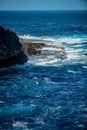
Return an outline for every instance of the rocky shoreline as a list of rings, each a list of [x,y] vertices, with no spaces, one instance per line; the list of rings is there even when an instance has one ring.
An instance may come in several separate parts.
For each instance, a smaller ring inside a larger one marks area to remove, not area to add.
[[[8,29],[6,29],[0,26],[0,68],[6,67],[17,64],[21,64],[25,63],[28,59],[26,55],[25,55],[21,49],[22,47],[21,42],[20,44],[19,39],[15,32],[13,32]]]
[[[44,43],[40,43],[26,42],[22,40],[20,42],[20,40],[16,34],[16,33],[11,31],[8,29],[6,29],[0,26],[0,68],[6,67],[18,64],[23,64],[28,61],[28,57],[30,56],[45,55],[45,56],[52,55],[56,56],[59,59],[64,59],[68,56],[67,55],[64,49],[65,48],[59,47],[55,47],[54,45],[52,46],[47,45]],[[53,48],[53,50],[48,50],[49,47]]]

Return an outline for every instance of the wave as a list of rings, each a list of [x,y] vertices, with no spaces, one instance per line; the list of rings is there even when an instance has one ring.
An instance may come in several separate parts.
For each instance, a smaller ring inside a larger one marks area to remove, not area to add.
[[[43,53],[44,51],[48,52],[47,51],[51,52],[51,55],[43,56],[44,55],[38,56],[30,56],[28,62],[23,65],[16,65],[8,68],[9,69],[14,69],[12,68],[20,69],[28,67],[26,66],[32,67],[30,66],[34,65],[46,66],[51,65],[53,66],[58,65],[56,66],[60,65],[69,64],[73,64],[78,62],[78,63],[82,62],[86,62],[87,56],[86,57],[85,52],[87,55],[87,49],[86,49],[85,50],[83,46],[86,46],[86,48],[87,48],[87,45],[86,45],[87,41],[87,37],[86,36],[82,37],[84,36],[79,36],[75,37],[77,36],[71,37],[72,36],[66,37],[67,36],[63,37],[45,37],[47,36],[37,37],[29,35],[22,35],[24,36],[19,36],[20,41],[23,40],[25,42],[33,42],[44,43],[50,46],[42,48]],[[63,60],[59,59],[54,55],[53,54],[52,52],[57,51],[61,51],[61,49],[63,46],[67,54],[67,58]],[[0,69],[0,71],[6,70],[7,68],[3,68],[5,69]],[[58,50],[57,46],[58,47],[60,47],[60,50]],[[51,46],[54,45],[54,47]],[[82,43],[85,43],[85,45],[84,44]]]
[[[55,43],[53,44],[58,43],[58,44],[61,43],[71,44],[78,43],[87,42],[87,36],[86,35],[82,36],[84,35],[80,36],[81,35],[73,36],[61,36],[63,37],[56,36],[50,37],[44,36],[38,37],[32,36],[28,34],[29,35],[23,35],[19,36],[19,38],[26,41],[27,40],[28,41],[37,42],[41,42],[52,43],[50,44]]]
[[[87,60],[85,60],[86,58],[86,57],[83,52],[85,52],[83,45],[85,44],[82,44],[87,42],[87,37],[86,35],[82,35],[68,36],[59,37],[59,36],[48,37],[46,36],[38,37],[27,35],[23,35],[25,36],[19,36],[19,38],[25,41],[32,42],[44,43],[50,46],[46,47],[45,46],[42,50],[48,51],[53,52],[51,51],[57,50],[58,45],[60,47],[64,47],[64,48],[67,53],[67,59],[63,60],[63,62],[61,63],[62,62],[58,59],[56,58],[58,57],[54,57],[51,55],[50,57],[50,55],[46,57],[29,58],[28,64],[29,63],[37,65],[55,65],[55,64],[59,65],[60,63],[62,64],[70,64],[79,62],[83,62]],[[56,47],[52,47],[52,45],[54,46]]]
[[[28,42],[36,42],[40,43],[44,42],[46,44],[52,43],[51,44],[54,42],[56,42],[56,40],[50,37],[42,37],[44,36],[40,37],[38,37],[27,35],[23,35],[25,36],[19,36],[19,38],[21,41]]]

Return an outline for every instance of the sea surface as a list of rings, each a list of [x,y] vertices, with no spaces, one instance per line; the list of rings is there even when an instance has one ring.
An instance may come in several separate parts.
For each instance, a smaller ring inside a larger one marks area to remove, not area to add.
[[[0,11],[0,25],[12,30],[16,32],[19,37],[26,41],[39,42],[44,43],[48,45],[53,45],[63,47],[67,53],[67,58],[62,60],[60,59],[50,57],[50,55],[47,57],[35,56],[29,57],[28,62],[23,65],[17,65],[7,68],[0,69],[0,130],[87,130],[87,11]],[[49,47],[49,50],[52,51],[52,47]]]

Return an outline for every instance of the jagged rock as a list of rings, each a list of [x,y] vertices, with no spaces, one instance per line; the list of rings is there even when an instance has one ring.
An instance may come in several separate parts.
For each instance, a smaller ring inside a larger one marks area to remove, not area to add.
[[[12,65],[18,64],[22,64],[26,62],[27,61],[27,57],[21,50],[22,46],[19,41],[19,39],[16,34],[16,33],[13,32],[0,26],[0,68],[2,67],[6,67]]]
[[[64,48],[63,47],[59,47],[54,45],[47,45],[44,43],[38,43],[26,42],[22,42],[22,50],[25,54],[25,56],[26,54],[28,58],[28,56],[37,55],[45,57],[43,56],[47,57],[45,56],[54,56],[54,58],[63,59],[67,58],[67,54]]]
[[[43,43],[34,43],[24,42],[22,47],[22,51],[28,56],[33,55],[37,55],[41,54],[41,50],[44,45],[45,47],[45,44]]]
[[[29,56],[35,55],[39,55],[39,56],[44,58],[47,57],[51,56],[55,58],[61,59],[65,59],[67,56],[67,54],[63,47],[58,47],[54,45],[47,45],[44,43],[38,43],[28,42],[22,41],[24,42],[19,42],[19,39],[17,35],[13,32],[9,30],[2,27],[0,27],[0,68],[3,67],[5,67],[17,64],[21,64],[25,63],[28,59]]]

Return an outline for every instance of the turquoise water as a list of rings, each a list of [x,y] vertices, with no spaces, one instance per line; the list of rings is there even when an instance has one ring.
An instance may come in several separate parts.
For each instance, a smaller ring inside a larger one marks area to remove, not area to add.
[[[12,67],[0,69],[0,129],[3,130],[87,130],[87,19],[86,21],[87,12],[82,11],[78,12],[54,12],[56,11],[50,12],[36,12],[0,12],[0,24],[16,32],[19,36],[19,37],[26,41],[30,41],[30,40],[38,42],[45,42],[48,46],[53,45],[57,46],[64,47],[67,54],[67,58],[63,60],[60,60],[56,58],[48,56],[49,57],[43,57],[39,56],[33,57],[29,57],[28,62],[23,65],[17,65]],[[49,47],[49,50],[52,50],[54,48]]]

